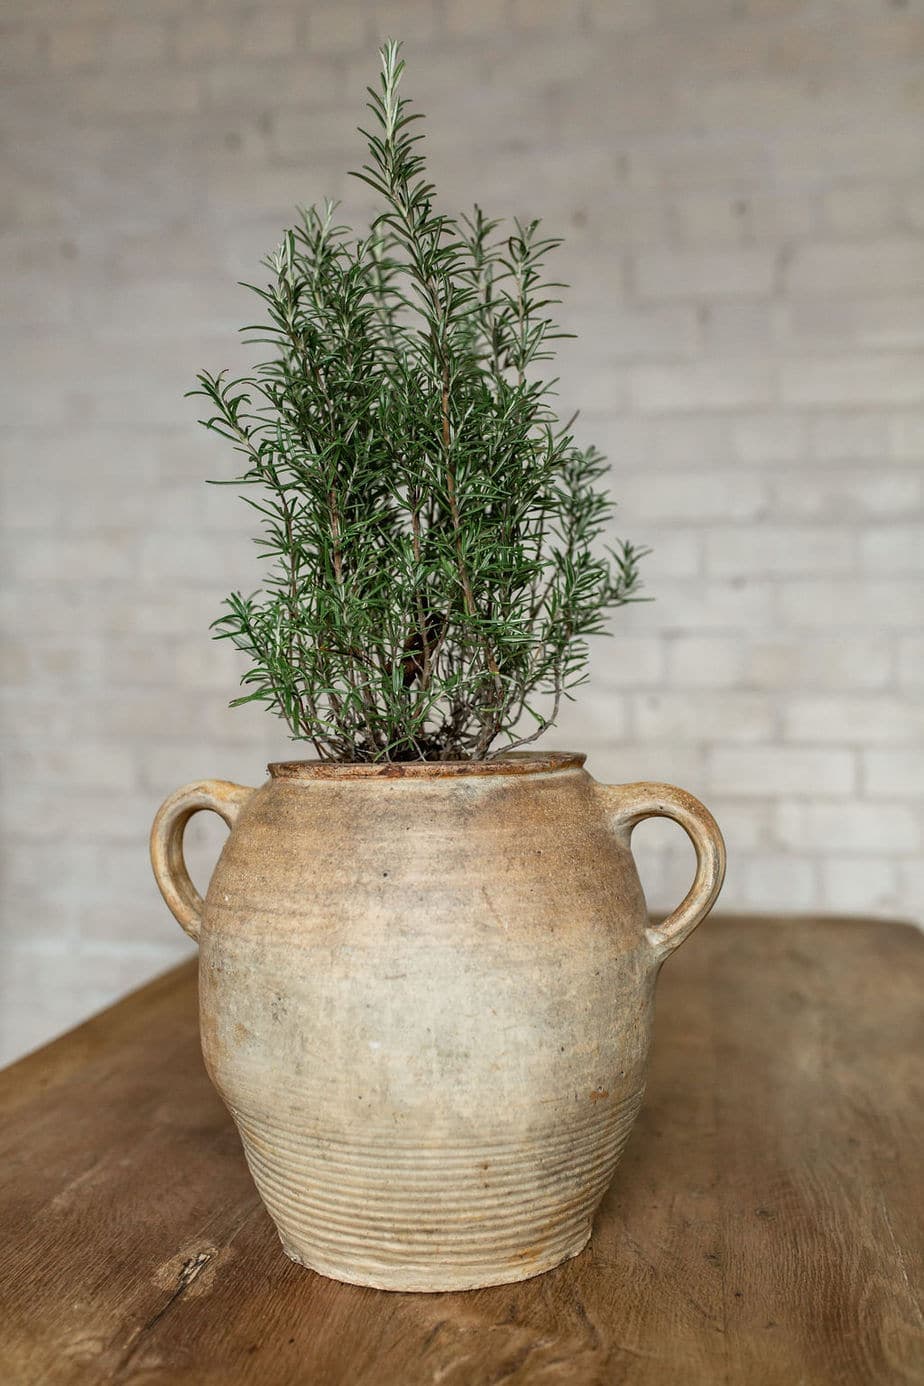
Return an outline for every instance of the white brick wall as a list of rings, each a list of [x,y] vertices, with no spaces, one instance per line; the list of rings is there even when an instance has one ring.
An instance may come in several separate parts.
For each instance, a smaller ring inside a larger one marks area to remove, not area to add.
[[[234,280],[253,277],[295,202],[340,195],[347,217],[368,211],[362,188],[344,176],[362,155],[355,129],[382,35],[406,37],[410,88],[427,114],[431,170],[447,204],[544,217],[567,241],[557,267],[573,287],[561,312],[579,338],[561,351],[562,406],[581,405],[582,435],[610,452],[619,532],[652,545],[648,603],[621,614],[595,652],[592,681],[551,740],[585,747],[600,778],[677,780],[708,801],[724,825],[731,853],[725,908],[860,911],[922,919],[922,490],[924,451],[924,149],[916,94],[924,51],[924,3],[843,0],[388,0],[387,4],[168,0],[93,0],[6,2],[0,11],[2,426],[3,826],[0,938],[0,1057],[35,1044],[179,956],[187,947],[151,884],[144,845],[151,815],[166,791],[199,775],[259,781],[266,758],[287,751],[281,727],[259,711],[227,709],[238,666],[206,633],[223,593],[254,578],[248,514],[231,492],[203,486],[232,463],[195,425],[195,406],[181,397],[196,369],[240,362],[234,329],[252,310]],[[690,875],[689,848],[674,827],[643,824],[636,845],[653,906],[673,905]],[[197,819],[189,835],[200,881],[221,842],[222,825]]]

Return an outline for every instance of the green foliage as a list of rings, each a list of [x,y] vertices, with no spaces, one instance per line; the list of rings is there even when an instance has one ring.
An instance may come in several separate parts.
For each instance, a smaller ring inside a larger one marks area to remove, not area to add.
[[[261,700],[285,718],[295,739],[310,741],[324,760],[484,759],[500,737],[502,750],[534,740],[555,720],[562,697],[584,678],[588,636],[603,629],[607,610],[634,598],[640,551],[627,544],[601,554],[595,550],[614,506],[597,484],[605,468],[599,452],[579,448],[548,404],[554,383],[531,376],[560,334],[548,314],[557,285],[543,279],[543,258],[559,243],[539,236],[539,222],[516,223],[506,235],[476,207],[471,217],[452,218],[436,211],[408,101],[397,93],[404,65],[394,42],[383,48],[380,90],[369,89],[368,161],[358,175],[384,204],[363,240],[334,222],[335,205],[308,209],[266,263],[270,285],[255,288],[267,321],[244,332],[270,348],[269,359],[244,380],[202,373],[198,391],[214,411],[203,423],[231,441],[247,462],[236,482],[255,489],[248,501],[262,518],[261,546],[269,565],[262,593],[231,596],[214,628],[250,658],[242,701]],[[512,739],[521,717],[529,725],[518,741]]]

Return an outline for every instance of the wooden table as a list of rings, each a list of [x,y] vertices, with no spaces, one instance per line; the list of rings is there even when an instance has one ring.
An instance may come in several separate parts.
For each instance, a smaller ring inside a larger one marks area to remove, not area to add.
[[[800,1386],[924,1382],[924,1318],[921,1305],[924,1200],[924,939],[908,926],[857,921],[710,920],[663,970],[648,1096],[587,1252],[552,1273],[520,1284],[464,1294],[392,1294],[337,1284],[287,1262],[251,1184],[231,1122],[207,1081],[198,1052],[194,969],[188,965],[169,974],[0,1075],[0,1378],[4,1386],[110,1382],[340,1386],[621,1384],[671,1386]]]

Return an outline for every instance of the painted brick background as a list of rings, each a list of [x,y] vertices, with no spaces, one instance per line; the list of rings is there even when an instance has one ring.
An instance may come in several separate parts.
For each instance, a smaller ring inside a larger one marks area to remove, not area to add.
[[[146,833],[157,803],[178,784],[204,775],[259,782],[266,759],[287,752],[281,726],[262,713],[226,709],[238,672],[234,657],[206,634],[226,590],[253,581],[248,512],[230,489],[206,488],[203,478],[230,474],[231,458],[195,427],[195,404],[182,398],[197,368],[244,363],[234,330],[252,311],[236,280],[255,277],[295,202],[339,195],[347,218],[368,213],[361,187],[344,176],[362,157],[356,127],[382,35],[405,37],[410,91],[428,114],[431,168],[445,205],[542,216],[567,241],[558,270],[572,285],[562,319],[581,339],[562,345],[562,409],[581,408],[580,436],[609,452],[621,533],[655,548],[646,573],[653,602],[620,614],[596,653],[592,683],[550,740],[587,749],[597,777],[672,779],[706,799],[721,820],[731,849],[726,908],[922,914],[922,469],[924,433],[924,4],[917,0],[396,0],[384,4],[217,0],[4,0],[0,8],[0,292],[3,411],[3,820],[0,1056],[34,1045],[169,963],[189,947],[157,897],[146,862]],[[690,878],[690,854],[677,829],[648,823],[636,841],[652,905],[673,905]],[[199,818],[188,836],[203,881],[224,829]]]

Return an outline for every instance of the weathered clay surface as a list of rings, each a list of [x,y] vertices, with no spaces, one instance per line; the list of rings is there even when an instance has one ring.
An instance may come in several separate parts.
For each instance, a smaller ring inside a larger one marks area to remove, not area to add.
[[[725,858],[720,833],[708,812],[683,791],[660,785],[600,786],[583,770],[581,756],[523,754],[484,765],[337,766],[295,762],[270,767],[271,779],[257,791],[213,781],[185,787],[165,802],[152,831],[152,861],[164,897],[184,927],[200,941],[201,1042],[210,1076],[235,1118],[255,1181],[291,1258],[337,1279],[401,1291],[459,1289],[524,1279],[581,1251],[642,1099],[654,985],[659,963],[709,910],[721,886]],[[658,813],[673,817],[691,834],[699,866],[691,894],[663,926],[650,928],[628,841],[634,823]],[[210,806],[232,826],[202,908],[182,863],[182,831],[190,813]]]

